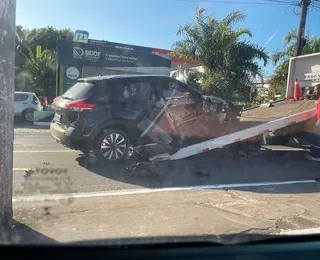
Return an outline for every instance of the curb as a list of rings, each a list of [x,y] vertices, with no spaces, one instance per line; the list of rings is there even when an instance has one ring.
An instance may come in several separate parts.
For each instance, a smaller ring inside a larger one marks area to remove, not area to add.
[[[132,195],[145,194],[166,192],[170,192],[198,190],[228,189],[244,187],[254,187],[275,186],[279,186],[296,184],[300,184],[319,183],[315,180],[309,179],[309,180],[274,182],[246,183],[221,184],[213,185],[188,186],[165,188],[156,188],[152,189],[148,188],[137,189],[117,190],[112,191],[90,192],[77,193],[55,194],[48,194],[28,196],[21,196],[13,197],[13,203],[26,202],[31,202],[54,201],[66,199],[70,199],[91,198],[98,197],[121,196]]]

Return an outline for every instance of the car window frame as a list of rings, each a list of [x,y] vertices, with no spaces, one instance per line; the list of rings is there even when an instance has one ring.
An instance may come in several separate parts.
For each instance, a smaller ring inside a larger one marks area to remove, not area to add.
[[[186,84],[180,81],[173,78],[169,78],[170,77],[166,78],[160,78],[158,79],[157,90],[157,94],[160,95],[160,93],[159,92],[161,87],[160,86],[162,80],[167,80],[169,85],[170,81],[171,82],[178,84],[178,88],[182,87],[182,88],[186,90],[194,97],[198,99],[202,99],[201,94],[199,93],[195,90]],[[162,95],[163,91],[162,90],[161,96],[165,98],[166,99],[171,98],[176,96],[171,96],[165,97]]]
[[[28,100],[29,99],[29,95],[28,94],[18,93],[14,93],[14,102],[23,102]],[[25,99],[21,100],[16,100],[16,98],[15,100],[16,96],[25,96]]]
[[[113,79],[109,79],[106,84],[107,84],[110,91],[110,100],[109,105],[121,106],[130,104],[132,101],[132,96],[130,92],[130,99],[125,100],[125,102],[121,101],[119,103],[119,99],[115,100],[115,96],[114,98],[113,95],[114,93],[112,92],[113,88],[112,85],[117,84],[120,82],[128,83],[128,78],[117,78]],[[130,91],[130,89],[128,90]]]
[[[38,101],[39,102],[40,101],[38,97],[34,94],[33,96],[32,94],[32,103],[34,101]]]
[[[65,96],[68,97],[68,95],[66,95],[67,92],[77,84],[79,83],[88,84],[93,84],[93,86],[92,86],[94,89],[91,94],[86,97],[77,98],[71,97],[73,101],[74,100],[84,99],[89,100],[94,96],[97,91],[97,90],[99,87],[99,81],[91,81],[83,80],[79,80],[75,83],[67,90],[60,96],[63,97]]]
[[[107,100],[104,102],[98,99],[101,97],[102,94],[101,91],[104,87],[105,88],[109,89],[108,80],[102,80],[100,81],[90,81],[92,82],[96,85],[96,89],[92,96],[89,98],[88,99],[89,102],[93,102],[100,105],[104,105],[108,104]]]
[[[132,94],[131,86],[130,89],[131,95],[131,99],[133,102],[137,102],[138,101],[143,102],[150,101],[152,96],[152,94],[154,91],[154,87],[152,83],[156,83],[155,79],[152,77],[137,77],[133,78],[129,78],[128,81],[130,87],[130,83],[140,81],[149,82],[149,89],[145,99],[135,98],[134,97]]]

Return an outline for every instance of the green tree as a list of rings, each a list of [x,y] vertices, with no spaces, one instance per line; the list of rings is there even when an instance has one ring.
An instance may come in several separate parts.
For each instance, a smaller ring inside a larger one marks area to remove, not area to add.
[[[15,66],[18,67],[23,67],[26,61],[26,57],[28,54],[31,47],[31,42],[32,44],[33,40],[28,30],[19,25],[17,26],[16,27],[16,34],[15,53]]]
[[[267,83],[270,84],[269,91],[268,93],[269,99],[275,99],[275,95],[280,95],[283,97],[285,96],[287,81],[288,73],[289,61],[286,61],[279,65],[278,65],[273,74],[268,80]]]
[[[201,78],[201,89],[205,94],[214,95],[226,98],[239,98],[247,101],[252,100],[253,96],[252,88],[254,79],[257,75],[261,75],[261,69],[258,64],[258,60],[263,60],[265,66],[268,60],[268,56],[262,48],[249,42],[244,38],[253,36],[248,28],[234,28],[236,24],[244,19],[245,15],[241,12],[232,12],[219,22],[213,15],[207,16],[204,15],[205,9],[198,6],[196,10],[196,23],[192,24],[188,23],[180,27],[177,34],[183,37],[182,41],[177,41],[173,46],[173,54],[185,58],[198,60],[204,71],[197,76]]]
[[[55,55],[58,38],[66,38],[67,34],[72,31],[69,29],[63,29],[59,30],[52,27],[40,28],[30,30],[18,25],[16,28],[16,58],[15,73],[16,71],[15,85],[17,90],[32,91],[36,92],[39,95],[47,95],[51,100],[55,95],[55,89],[56,81],[55,68],[56,64]],[[39,44],[43,48],[40,57],[36,57],[36,48]]]
[[[24,57],[29,56],[30,52],[28,51],[31,50],[33,54],[36,54],[36,46],[40,45],[42,48],[42,50],[46,50],[52,53],[55,53],[57,44],[57,39],[63,38],[64,40],[68,34],[72,31],[69,29],[57,29],[53,27],[39,28],[34,29],[30,30],[22,27],[19,24],[16,28],[16,51],[23,54]]]
[[[297,30],[294,29],[287,33],[285,37],[283,46],[272,55],[272,61],[274,65],[279,64],[275,70],[273,74],[268,81],[270,85],[269,92],[269,98],[273,99],[276,94],[279,94],[284,97],[285,95],[287,82],[289,61],[290,57],[293,57],[296,45],[297,39]],[[306,42],[303,49],[303,55],[313,53],[320,52],[320,37],[312,37],[308,36],[306,39]]]
[[[31,50],[29,52],[29,58],[28,62],[26,66],[27,71],[29,71],[32,76],[30,79],[30,85],[33,90],[39,95],[47,95],[50,100],[55,96],[55,68],[56,62],[49,51],[46,50],[41,53],[39,57],[37,57],[33,54]]]

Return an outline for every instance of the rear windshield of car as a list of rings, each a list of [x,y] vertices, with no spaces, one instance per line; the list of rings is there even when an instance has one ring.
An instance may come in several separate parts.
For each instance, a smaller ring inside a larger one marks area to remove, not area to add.
[[[75,100],[87,98],[91,97],[95,92],[97,88],[97,84],[93,83],[83,82],[79,82],[74,85],[62,95],[62,98],[65,98]]]

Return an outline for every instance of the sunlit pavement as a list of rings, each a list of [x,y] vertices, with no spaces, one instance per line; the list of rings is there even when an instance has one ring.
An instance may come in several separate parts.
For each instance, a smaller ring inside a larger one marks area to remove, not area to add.
[[[25,125],[15,127],[14,152],[14,175],[13,182],[15,231],[10,235],[21,240],[25,236],[27,242],[63,242],[87,239],[102,239],[120,237],[207,235],[229,234],[239,232],[243,234],[252,233],[265,234],[284,233],[293,230],[320,228],[319,213],[320,176],[319,163],[306,160],[304,152],[295,151],[283,152],[269,152],[253,157],[241,157],[236,154],[222,150],[210,152],[183,160],[172,162],[161,162],[159,174],[144,171],[124,172],[124,165],[87,167],[86,161],[79,152],[70,150],[55,142],[46,128],[36,128]]]
[[[14,218],[18,227],[15,231],[17,243],[47,243],[119,238],[151,237],[155,240],[157,236],[193,236],[235,234],[275,234],[284,233],[291,230],[302,230],[320,227],[320,221],[318,217],[320,212],[319,184],[315,183],[278,186],[254,187],[247,189],[225,189],[209,190],[169,191],[156,192],[145,194],[118,195],[87,198],[78,198],[50,201],[14,202]],[[211,241],[222,243],[230,243],[214,236]],[[248,237],[240,237],[238,241],[235,236],[232,242],[245,242],[241,239]],[[26,241],[22,240],[26,231],[28,235]],[[22,232],[19,228],[20,224],[24,225]],[[96,241],[100,244],[104,241]]]
[[[289,151],[284,153],[278,152],[270,152],[254,157],[240,157],[239,155],[221,151],[216,151],[183,160],[171,162],[161,162],[160,167],[160,174],[139,170],[130,173],[124,172],[124,165],[87,167],[85,158],[79,152],[70,150],[55,142],[48,129],[39,127],[35,129],[23,124],[18,124],[15,129],[14,150],[14,197],[48,194],[107,192],[135,189],[147,189],[215,185],[225,185],[225,189],[231,184],[253,184],[264,182],[277,182],[314,180],[320,178],[319,163],[306,160],[304,152]],[[37,169],[37,174],[29,174],[29,169]]]

